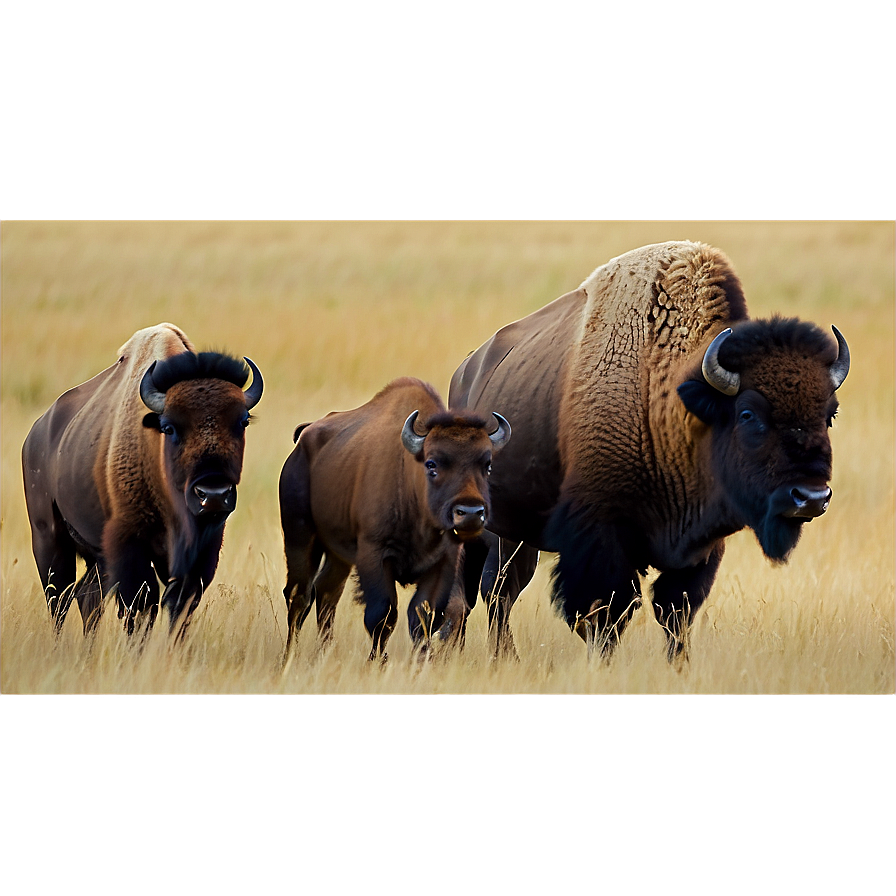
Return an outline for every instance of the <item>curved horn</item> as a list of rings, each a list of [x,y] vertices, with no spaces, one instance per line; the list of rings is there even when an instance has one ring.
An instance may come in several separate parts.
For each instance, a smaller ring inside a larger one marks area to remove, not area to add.
[[[244,392],[247,410],[253,408],[261,398],[263,390],[263,379],[259,370],[250,358],[244,356],[244,359],[250,368],[252,373],[252,381],[250,385]]]
[[[716,336],[706,351],[702,364],[702,372],[707,383],[720,392],[731,397],[738,393],[740,386],[740,374],[729,371],[722,367],[718,359],[719,350],[722,344],[732,333],[731,328],[727,328]]]
[[[162,414],[164,410],[165,400],[165,393],[160,391],[156,388],[152,376],[157,361],[153,361],[152,365],[148,368],[143,377],[140,384],[140,396],[145,405],[157,414]]]
[[[414,430],[414,424],[417,418],[419,411],[415,410],[406,420],[402,429],[401,436],[402,444],[411,454],[416,456],[422,449],[425,440],[425,436],[419,436]]]
[[[509,423],[504,417],[497,413],[493,412],[492,415],[497,421],[498,427],[494,432],[489,435],[493,447],[493,451],[496,452],[505,446],[511,435],[512,431]]]
[[[838,357],[830,367],[830,374],[835,392],[842,385],[849,371],[850,363],[850,358],[848,346],[846,341],[836,326],[832,326],[833,332],[837,340],[838,346]]]

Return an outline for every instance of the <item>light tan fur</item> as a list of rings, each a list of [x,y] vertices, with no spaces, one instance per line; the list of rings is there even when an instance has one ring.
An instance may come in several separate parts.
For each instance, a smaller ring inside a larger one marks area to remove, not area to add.
[[[580,286],[586,295],[577,333],[572,345],[560,419],[564,421],[560,447],[565,470],[602,470],[594,484],[624,483],[631,468],[642,468],[646,458],[655,473],[673,471],[682,481],[645,483],[641,475],[636,485],[662,486],[684,496],[692,460],[690,434],[703,425],[689,418],[675,391],[713,336],[732,318],[721,281],[734,275],[729,261],[718,249],[696,242],[670,242],[643,247],[618,257],[597,268]],[[595,427],[593,407],[602,408],[602,418]],[[589,498],[599,503],[604,496],[595,494]]]
[[[165,468],[161,458],[164,443],[143,427],[140,422],[148,410],[140,397],[139,391],[141,379],[153,361],[160,361],[184,351],[195,351],[195,347],[183,331],[172,323],[164,322],[154,326],[139,330],[120,348],[115,396],[111,403],[117,410],[111,417],[111,424],[105,432],[103,449],[96,455],[95,480],[100,488],[104,504],[110,515],[124,511],[135,503],[146,506],[145,494],[148,483],[152,483],[153,499],[152,506],[159,506],[162,484],[155,482],[155,476]],[[109,394],[100,399],[108,410]],[[142,446],[155,446],[156,456]]]

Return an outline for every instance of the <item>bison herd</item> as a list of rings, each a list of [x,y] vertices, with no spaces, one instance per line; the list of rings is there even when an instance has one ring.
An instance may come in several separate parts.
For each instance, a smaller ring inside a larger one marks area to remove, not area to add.
[[[396,584],[417,586],[408,608],[409,635],[422,650],[435,639],[462,645],[467,617],[481,594],[486,605],[493,651],[515,655],[508,619],[516,598],[533,576],[540,551],[557,552],[551,598],[569,627],[607,657],[642,600],[641,581],[649,566],[659,572],[648,596],[665,635],[670,660],[686,651],[688,626],[713,587],[728,535],[749,527],[771,562],[787,561],[805,523],[825,513],[831,499],[832,453],[828,431],[838,408],[836,393],[850,369],[844,336],[792,318],[749,319],[741,285],[726,256],[703,243],[669,242],[635,249],[597,268],[577,289],[498,331],[459,365],[449,385],[447,408],[433,386],[409,377],[394,380],[364,405],[298,427],[280,476],[279,498],[286,562],[287,647],[314,606],[321,640],[329,639],[337,600],[355,567],[373,658],[382,657],[398,618]],[[251,360],[197,350],[179,327],[166,323],[139,331],[121,347],[117,363],[61,396],[34,424],[23,446],[24,483],[34,557],[56,631],[76,599],[86,634],[96,625],[107,593],[113,593],[128,633],[166,609],[172,631],[182,633],[216,571],[226,520],[235,507],[250,412],[263,395],[263,376]],[[76,556],[86,561],[86,573],[76,581]]]

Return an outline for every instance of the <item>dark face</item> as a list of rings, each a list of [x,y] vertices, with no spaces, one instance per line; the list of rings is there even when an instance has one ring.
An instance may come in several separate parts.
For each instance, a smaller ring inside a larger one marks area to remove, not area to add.
[[[704,384],[680,391],[688,409],[712,426],[712,460],[715,476],[742,523],[754,530],[765,554],[774,561],[785,561],[796,545],[804,524],[826,512],[831,496],[832,452],[828,433],[838,406],[828,367],[803,357],[776,353],[763,358],[761,362],[743,370],[740,390],[735,396],[724,396]]]
[[[439,526],[462,541],[481,535],[487,521],[489,512],[488,480],[493,452],[493,445],[484,427],[435,426],[427,435],[424,442],[422,463],[426,474],[427,496],[430,511]]]
[[[146,425],[159,429],[164,440],[164,461],[169,481],[176,490],[183,495],[187,508],[200,523],[207,524],[222,523],[236,505],[236,487],[240,479],[245,441],[244,434],[250,418],[243,389],[221,380],[197,379],[175,384],[166,392],[164,410],[160,415],[150,414],[145,419]]]

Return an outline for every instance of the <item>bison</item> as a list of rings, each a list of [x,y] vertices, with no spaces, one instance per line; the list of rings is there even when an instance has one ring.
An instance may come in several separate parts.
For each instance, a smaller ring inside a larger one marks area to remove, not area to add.
[[[188,337],[173,324],[165,323],[138,331],[120,349],[117,363],[64,394],[34,424],[23,446],[24,486],[34,554],[47,602],[58,632],[73,599],[77,599],[85,634],[95,625],[102,610],[103,594],[116,586],[119,614],[132,634],[137,616],[144,612],[151,626],[159,608],[159,577],[167,583],[160,604],[170,611],[171,628],[185,609],[184,625],[215,573],[226,520],[235,507],[244,454],[245,428],[263,390],[263,379],[255,364],[214,352],[196,353]],[[75,584],[77,554],[87,562],[87,573]],[[252,383],[243,390],[251,369]]]
[[[552,599],[571,628],[608,656],[642,598],[640,580],[649,566],[661,572],[651,588],[655,616],[665,629],[670,660],[682,653],[688,624],[711,590],[729,535],[749,526],[767,557],[776,564],[787,560],[798,541],[804,524],[826,512],[831,498],[832,454],[828,431],[839,405],[835,394],[849,371],[849,350],[835,326],[833,339],[812,324],[794,319],[749,320],[741,283],[723,252],[695,242],[669,242],[636,249],[599,267],[578,288],[498,332],[463,361],[452,378],[448,399],[452,407],[473,411],[498,405],[514,422],[515,439],[495,462],[490,484],[492,508],[484,545],[467,546],[468,560],[476,553],[489,606],[489,629],[497,652],[515,653],[507,619],[514,601],[533,575],[539,550],[560,553],[553,575]]]
[[[437,630],[442,638],[462,639],[466,613],[462,594],[453,591],[462,543],[481,534],[490,512],[487,481],[492,461],[508,442],[511,426],[496,413],[497,428],[490,435],[485,417],[448,411],[433,387],[415,378],[401,378],[390,383],[369,402],[353,410],[332,413],[295,431],[296,444],[281,470],[279,495],[287,568],[285,595],[288,615],[287,657],[293,640],[315,601],[320,638],[325,641],[330,635],[335,608],[352,567],[356,565],[366,628],[372,639],[371,659],[381,656],[397,621],[396,583],[418,585],[408,608],[409,629],[415,644],[422,646],[425,637]]]

